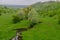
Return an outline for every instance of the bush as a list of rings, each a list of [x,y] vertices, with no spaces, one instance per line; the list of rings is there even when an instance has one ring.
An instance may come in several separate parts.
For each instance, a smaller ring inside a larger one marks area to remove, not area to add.
[[[60,24],[60,20],[59,19],[58,24]]]
[[[0,15],[1,17],[1,12]]]
[[[58,15],[58,24],[60,24],[60,15]]]
[[[20,20],[21,19],[17,16],[13,16],[13,22],[14,24],[19,22]]]
[[[58,20],[58,24],[60,24],[60,17]]]

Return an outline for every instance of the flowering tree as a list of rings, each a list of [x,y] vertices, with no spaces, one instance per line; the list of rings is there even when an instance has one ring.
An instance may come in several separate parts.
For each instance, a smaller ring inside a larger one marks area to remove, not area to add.
[[[39,18],[40,20],[38,12],[35,12],[37,11],[33,8],[28,14],[28,20],[33,23],[38,23],[40,21]]]

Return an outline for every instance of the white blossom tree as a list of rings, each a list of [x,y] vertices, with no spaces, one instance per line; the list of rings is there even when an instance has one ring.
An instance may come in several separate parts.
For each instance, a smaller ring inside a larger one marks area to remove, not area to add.
[[[28,14],[28,20],[31,22],[38,23],[40,21],[39,18],[40,14],[39,16],[38,12],[35,12],[37,11],[33,8]]]

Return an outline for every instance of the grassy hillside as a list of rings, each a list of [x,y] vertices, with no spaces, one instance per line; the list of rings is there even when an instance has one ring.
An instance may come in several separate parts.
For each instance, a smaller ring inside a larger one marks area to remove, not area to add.
[[[40,23],[34,26],[35,27],[31,29],[22,33],[23,39],[24,40],[60,40],[60,10],[59,6],[60,8],[60,3],[58,2],[43,2],[45,3],[40,3],[42,4],[38,3],[33,5],[33,8],[36,9],[31,11],[27,14],[32,13],[34,14],[32,15],[36,14],[34,15],[39,14],[39,20],[43,23]],[[12,37],[15,36],[16,33],[14,32],[17,32],[12,29],[21,28],[27,28],[29,25],[29,21],[27,20],[22,20],[22,21],[15,24],[12,23],[13,17],[13,15],[16,15],[17,13],[15,10],[14,13],[2,14],[0,17],[0,40],[8,40]],[[35,16],[30,15],[34,18]],[[1,8],[0,10],[2,10]],[[7,10],[7,9],[6,8],[6,10]],[[19,11],[19,10],[18,9],[18,11]],[[9,10],[9,12],[10,12],[10,11]],[[35,11],[35,12],[34,13],[34,11]],[[23,13],[24,13],[24,12],[23,11]]]

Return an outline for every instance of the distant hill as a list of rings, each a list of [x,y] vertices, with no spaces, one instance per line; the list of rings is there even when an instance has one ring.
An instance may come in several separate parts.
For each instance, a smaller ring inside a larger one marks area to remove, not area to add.
[[[9,7],[14,8],[23,8],[29,5],[3,5],[1,6],[5,6],[9,8]]]

